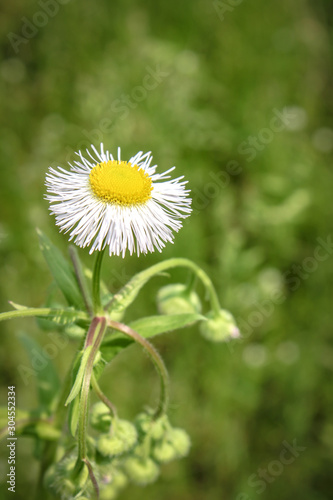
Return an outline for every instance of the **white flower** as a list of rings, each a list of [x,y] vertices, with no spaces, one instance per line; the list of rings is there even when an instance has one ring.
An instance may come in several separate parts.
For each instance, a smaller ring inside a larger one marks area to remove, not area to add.
[[[173,231],[178,231],[182,225],[181,220],[189,216],[191,211],[189,193],[185,188],[186,181],[181,181],[182,177],[170,180],[169,174],[175,167],[171,168],[162,174],[155,173],[157,165],[151,166],[152,157],[150,152],[145,154],[139,152],[127,162],[121,161],[119,147],[117,161],[108,151],[104,152],[103,144],[101,144],[100,153],[92,146],[95,157],[87,149],[89,160],[83,157],[81,152],[76,153],[80,160],[70,164],[70,172],[62,168],[55,169],[50,167],[46,179],[47,193],[46,198],[50,203],[50,212],[55,215],[57,225],[65,232],[70,231],[69,240],[74,239],[74,243],[81,247],[91,246],[90,253],[109,247],[109,254],[125,256],[126,249],[137,254],[151,252],[156,248],[161,251],[167,241],[173,242]]]

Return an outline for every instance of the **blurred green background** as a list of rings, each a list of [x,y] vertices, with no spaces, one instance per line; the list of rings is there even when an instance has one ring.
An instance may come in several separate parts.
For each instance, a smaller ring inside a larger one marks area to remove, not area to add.
[[[332,153],[333,149],[332,94],[332,3],[328,1],[217,1],[189,0],[164,2],[119,0],[43,2],[15,0],[3,4],[0,24],[2,53],[0,126],[1,168],[0,199],[1,311],[9,309],[7,299],[33,306],[41,305],[51,279],[39,249],[35,228],[40,227],[66,254],[67,238],[59,234],[44,199],[44,176],[49,165],[65,167],[75,151],[103,141],[113,153],[120,144],[124,160],[139,150],[151,151],[162,172],[174,164],[179,175],[184,174],[192,191],[194,213],[162,255],[105,259],[103,273],[105,280],[114,292],[129,276],[166,257],[189,256],[212,276],[223,305],[236,316],[244,337],[232,344],[212,344],[205,341],[194,327],[157,338],[155,344],[163,355],[170,372],[172,397],[170,415],[173,424],[187,429],[193,441],[189,458],[165,466],[158,482],[143,489],[133,486],[123,491],[121,499],[219,500],[287,499],[320,500],[330,498],[332,487],[333,420],[331,306],[332,254]],[[159,384],[148,360],[137,347],[132,347],[107,368],[101,384],[124,418],[132,418],[147,403],[155,402]],[[32,409],[37,399],[33,379],[24,385],[16,366],[30,363],[17,335],[24,331],[43,344],[48,342],[32,320],[1,324],[1,405],[6,403],[8,385],[16,384],[18,405]],[[37,463],[32,457],[32,442],[21,437],[18,444],[17,498],[24,498],[36,482]],[[129,318],[156,312],[155,295],[158,287],[167,283],[167,278],[158,278],[148,285],[129,313]],[[54,360],[62,377],[78,345],[74,342]],[[282,464],[279,457],[285,441],[291,444],[304,447],[290,464]],[[7,474],[7,450],[1,445],[0,480]],[[186,280],[186,272],[171,273],[172,281]],[[92,265],[87,251],[80,251],[85,263]],[[259,482],[260,469],[267,469],[268,476]]]

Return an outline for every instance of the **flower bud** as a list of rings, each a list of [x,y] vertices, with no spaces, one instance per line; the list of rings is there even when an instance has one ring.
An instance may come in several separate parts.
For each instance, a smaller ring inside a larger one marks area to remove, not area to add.
[[[190,439],[187,433],[183,430],[179,428],[170,428],[165,435],[165,438],[154,446],[153,453],[153,457],[160,463],[165,463],[178,458],[181,458],[187,455],[190,449],[191,444]]]
[[[125,473],[117,468],[112,467],[112,468],[109,467],[100,469],[101,476],[100,479],[100,500],[112,500],[118,496],[119,491],[125,487],[128,483],[128,479]],[[104,470],[105,470],[105,474],[103,475]]]
[[[111,482],[112,486],[118,490],[123,488],[127,485],[128,481],[128,479],[125,473],[122,471],[118,469],[112,472]]]
[[[111,424],[111,417],[109,408],[101,401],[95,404],[92,408],[90,419],[91,426],[95,429],[104,433],[109,432]]]
[[[101,455],[108,457],[120,455],[128,451],[136,444],[137,440],[137,432],[134,426],[130,422],[123,420],[114,420],[114,424],[112,430],[110,434],[102,434],[97,440],[97,444],[96,446]]]
[[[50,467],[46,473],[44,479],[44,484],[47,489],[57,497],[61,497],[63,500],[67,500],[71,499],[79,493],[86,486],[89,474],[88,469],[85,465],[79,474],[73,479],[73,473],[77,458],[73,456],[69,456],[60,461],[59,463]]]
[[[168,423],[168,419],[167,415],[164,415],[158,419],[154,421],[153,415],[153,411],[149,409],[147,413],[141,413],[136,417],[135,424],[139,432],[143,434],[149,434],[153,439],[158,440],[162,438],[166,431]]]
[[[67,326],[64,331],[66,332],[65,333],[70,339],[77,340],[82,338],[86,332],[86,330],[75,324],[74,324]]]
[[[182,429],[178,428],[174,428],[169,431],[168,436],[169,443],[171,444],[176,454],[176,458],[181,458],[188,455],[191,445],[190,436]]]
[[[154,459],[158,462],[161,463],[166,463],[171,461],[178,457],[177,456],[177,455],[174,448],[173,447],[169,442],[165,442],[163,441],[154,446],[152,454]]]
[[[113,500],[117,498],[119,492],[117,488],[115,488],[111,485],[109,485],[106,487],[101,489],[100,492],[99,500]]]
[[[150,458],[145,459],[135,456],[133,456],[126,459],[125,464],[125,469],[130,479],[135,483],[142,485],[148,484],[154,482],[157,478],[159,474],[159,468],[157,464]]]
[[[173,314],[200,313],[201,311],[201,303],[199,297],[193,290],[189,290],[187,286],[182,284],[171,284],[173,285],[168,285],[160,289],[157,294],[157,301],[159,313],[169,315]]]
[[[201,322],[200,327],[200,331],[203,336],[208,340],[215,342],[229,341],[234,338],[240,338],[240,333],[234,318],[231,313],[225,310],[221,309],[218,315],[211,312],[207,315],[207,321]]]

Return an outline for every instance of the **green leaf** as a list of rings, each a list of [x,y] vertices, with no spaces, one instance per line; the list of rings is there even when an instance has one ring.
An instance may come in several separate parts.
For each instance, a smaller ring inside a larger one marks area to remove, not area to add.
[[[116,335],[109,339],[104,342],[100,348],[100,349],[104,362],[108,363],[120,352],[134,342],[129,338],[122,335]],[[99,365],[98,367],[98,363],[96,368],[97,374],[97,379],[99,374],[98,371]]]
[[[15,435],[23,435],[34,436],[44,440],[55,440],[60,438],[61,430],[57,429],[47,420],[47,416],[44,409],[41,411],[32,411],[20,410],[19,408],[15,408]],[[0,439],[6,437],[8,434],[8,407],[0,407]]]
[[[53,425],[46,421],[39,421],[34,423],[28,423],[20,428],[18,434],[33,436],[35,436],[43,440],[48,440],[53,441],[59,439],[61,435],[61,431],[53,426]]]
[[[39,402],[42,407],[48,410],[52,409],[53,404],[60,388],[60,382],[56,370],[52,361],[39,344],[27,335],[22,332],[19,336],[20,340],[24,346],[29,356],[32,366],[37,378],[37,385]]]
[[[75,398],[70,404],[69,412],[68,416],[69,428],[71,433],[73,437],[75,437],[77,429],[79,417],[79,405],[80,401],[79,398]]]
[[[66,401],[65,406],[67,406],[79,393],[81,388],[86,366],[88,361],[89,356],[93,346],[91,345],[87,347],[86,347],[82,353],[82,355],[80,365],[73,385],[69,395]]]
[[[109,304],[110,305],[109,310],[112,318],[112,313],[118,313],[126,309],[135,299],[139,293],[141,289],[153,276],[158,275],[163,275],[161,271],[153,265],[152,267],[135,275],[119,292],[114,295]]]
[[[84,302],[73,268],[61,253],[45,235],[39,230],[37,230],[39,238],[41,251],[56,282],[70,306],[74,306],[79,309],[84,308]]]
[[[12,411],[13,410],[8,410],[7,406],[3,407],[0,407],[0,430],[1,428],[0,436],[7,434],[8,428],[7,429],[8,421],[8,411]],[[27,419],[30,417],[30,413],[28,411],[22,410],[16,407],[15,410],[15,419],[16,423],[21,419]]]
[[[137,331],[142,337],[148,338],[166,332],[186,327],[198,321],[206,320],[206,318],[199,314],[191,313],[186,314],[162,315],[152,316],[140,319],[133,322],[128,325],[133,329]]]
[[[118,293],[113,296],[108,305],[108,309],[111,317],[114,312],[117,313],[127,308],[135,299],[143,286],[154,276],[163,274],[169,269],[176,267],[184,267],[190,269],[201,281],[205,287],[211,302],[212,309],[218,314],[218,313],[221,308],[215,289],[208,275],[197,265],[189,259],[179,258],[173,258],[160,262],[141,272],[134,276]]]
[[[188,326],[198,321],[206,320],[206,318],[199,314],[179,314],[175,315],[161,315],[142,318],[129,324],[130,327],[138,332],[143,337],[148,338],[159,334]],[[134,342],[132,339],[120,333],[113,333],[105,339],[100,349],[104,362],[108,363],[119,353]]]

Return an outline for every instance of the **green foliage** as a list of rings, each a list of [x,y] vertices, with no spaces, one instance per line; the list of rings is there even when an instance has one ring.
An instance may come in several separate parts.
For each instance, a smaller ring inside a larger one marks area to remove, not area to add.
[[[39,251],[34,229],[37,224],[66,253],[68,235],[60,236],[50,223],[43,180],[48,165],[65,167],[75,150],[103,140],[113,153],[119,144],[125,156],[151,149],[162,171],[174,165],[189,181],[195,211],[171,245],[166,247],[161,257],[186,256],[201,265],[215,282],[222,305],[232,312],[244,337],[232,344],[209,344],[197,334],[197,325],[171,338],[158,338],[153,342],[164,355],[172,378],[172,419],[187,430],[194,444],[187,460],[164,466],[161,480],[143,490],[131,486],[120,495],[118,500],[149,498],[184,500],[217,500],[221,498],[275,500],[294,498],[326,500],[332,489],[332,373],[331,310],[332,254],[308,272],[318,241],[332,233],[331,114],[330,83],[332,79],[331,4],[328,0],[289,2],[206,2],[199,0],[176,2],[130,2],[108,1],[59,4],[59,12],[15,53],[7,36],[9,32],[21,34],[24,18],[31,20],[40,7],[36,2],[15,0],[3,5],[2,20],[3,60],[1,64],[1,166],[0,199],[1,311],[8,310],[8,297],[22,304],[43,304],[44,290],[51,280]],[[128,417],[137,413],[150,396],[155,401],[151,388],[151,369],[146,359],[133,348],[124,351],[99,380],[103,390]],[[16,383],[20,403],[26,408],[34,407],[35,389],[32,378],[26,386],[16,367],[27,362],[27,355],[15,338],[17,323],[2,323],[0,361],[3,388]],[[162,259],[158,253],[142,258],[113,259],[105,263],[104,280],[114,294],[134,275]],[[259,495],[248,479],[278,460],[284,439],[308,447],[268,483]],[[282,110],[286,106],[295,107],[296,121],[277,132],[267,144],[259,140],[253,161],[238,148],[270,125],[274,109]],[[157,289],[167,281],[157,275],[126,312],[124,322],[131,323],[144,314],[155,316]],[[20,438],[18,498],[23,498],[35,485],[36,470],[27,438]],[[147,67],[167,73],[141,102],[132,98],[148,73]],[[53,362],[64,377],[74,353],[81,348],[79,334]],[[16,321],[43,346],[48,342],[46,330],[40,334],[28,316]],[[183,282],[183,269],[170,270],[172,282]],[[118,335],[119,352],[133,341]],[[220,4],[233,5],[221,19]],[[83,261],[90,266],[89,256],[83,251]],[[1,447],[2,458],[6,464],[6,449]],[[6,392],[2,392],[1,404],[5,404]]]
[[[20,333],[19,338],[26,350],[28,355],[32,361],[37,361],[38,363],[36,371],[36,382],[38,393],[39,406],[49,412],[53,409],[54,402],[60,388],[60,381],[57,372],[51,359],[46,359],[43,351],[40,345],[32,338],[26,334]]]
[[[45,259],[54,278],[57,284],[70,306],[74,306],[78,309],[83,309],[84,304],[78,283],[75,276],[72,266],[65,260],[62,254],[42,232],[43,231],[38,230],[38,234],[40,243],[40,247]]]

